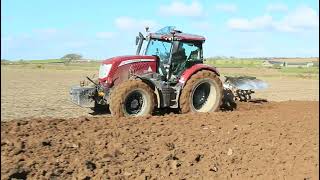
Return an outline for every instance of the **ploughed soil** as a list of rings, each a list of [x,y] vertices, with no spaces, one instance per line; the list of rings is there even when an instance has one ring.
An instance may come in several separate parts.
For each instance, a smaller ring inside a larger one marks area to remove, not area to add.
[[[172,114],[134,118],[91,117],[69,118],[71,119],[25,118],[1,123],[1,179],[19,178],[36,179],[319,179],[319,119],[319,101],[286,101],[284,102],[247,103],[239,103],[236,111],[192,114]]]

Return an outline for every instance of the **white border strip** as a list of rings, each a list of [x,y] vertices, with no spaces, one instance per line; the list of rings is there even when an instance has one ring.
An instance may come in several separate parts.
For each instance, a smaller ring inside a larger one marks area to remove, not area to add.
[[[119,65],[118,67],[129,64],[133,63],[142,62],[153,62],[156,60],[152,59],[129,59],[131,60],[122,61]]]

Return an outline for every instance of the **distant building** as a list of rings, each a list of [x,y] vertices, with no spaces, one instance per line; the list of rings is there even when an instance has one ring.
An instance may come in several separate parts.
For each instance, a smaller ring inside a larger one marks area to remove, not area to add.
[[[283,67],[310,67],[314,66],[314,62],[287,62],[279,61],[269,60],[265,60],[267,61],[263,61],[262,65],[265,67],[276,67],[274,66]]]
[[[262,64],[264,67],[269,67],[280,66],[281,67],[285,65],[285,62],[275,61],[269,60],[265,60],[267,61],[263,61]]]
[[[286,63],[286,66],[284,67],[311,67],[315,64],[312,62],[303,62],[299,63],[295,62],[289,62],[291,63]]]

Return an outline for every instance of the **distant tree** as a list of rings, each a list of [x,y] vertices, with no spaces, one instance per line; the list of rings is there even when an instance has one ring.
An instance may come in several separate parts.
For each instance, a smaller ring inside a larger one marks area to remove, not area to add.
[[[75,60],[79,60],[82,59],[82,55],[78,54],[77,54],[71,53],[73,54],[67,54],[60,59],[64,60],[64,63],[67,64]]]

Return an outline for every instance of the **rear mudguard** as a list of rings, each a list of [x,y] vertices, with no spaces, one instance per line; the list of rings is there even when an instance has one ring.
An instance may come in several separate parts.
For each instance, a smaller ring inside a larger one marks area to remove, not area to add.
[[[216,67],[211,66],[203,64],[197,64],[195,65],[194,65],[188,69],[185,70],[182,74],[179,80],[179,84],[183,87],[184,87],[185,83],[189,80],[192,75],[199,71],[204,70],[208,70],[213,72],[218,76],[220,76],[220,74],[216,68]]]

